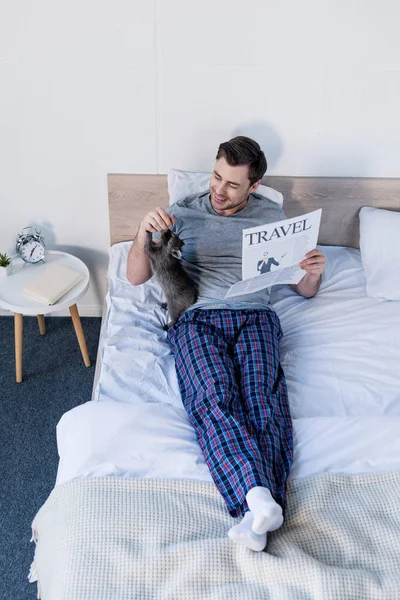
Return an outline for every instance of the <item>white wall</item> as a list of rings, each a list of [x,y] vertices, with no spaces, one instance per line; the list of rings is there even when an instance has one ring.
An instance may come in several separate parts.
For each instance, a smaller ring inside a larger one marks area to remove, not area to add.
[[[228,0],[192,2],[188,0],[71,0],[65,3],[52,0],[3,0],[0,6],[0,251],[12,252],[16,233],[30,223],[42,228],[49,248],[73,252],[87,263],[92,275],[91,289],[79,305],[81,315],[100,315],[105,291],[109,239],[106,177],[108,172],[166,173],[169,168],[211,170],[219,142],[241,133],[258,139],[267,155],[270,174],[400,177],[400,121],[398,117],[400,90],[400,38],[398,31],[400,8],[396,0],[285,0]]]

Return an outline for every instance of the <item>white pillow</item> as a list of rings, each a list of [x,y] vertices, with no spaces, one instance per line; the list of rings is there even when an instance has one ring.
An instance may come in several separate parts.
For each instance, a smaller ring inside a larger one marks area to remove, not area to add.
[[[170,200],[170,205],[177,201],[182,199],[192,194],[203,192],[209,189],[211,174],[209,173],[190,172],[171,169],[168,172],[168,189]],[[283,203],[283,195],[272,188],[262,185],[260,185],[255,192],[269,199],[282,207]]]
[[[360,251],[367,284],[367,295],[373,298],[388,300],[400,300],[400,212],[369,207],[362,207],[359,214],[360,226]]]

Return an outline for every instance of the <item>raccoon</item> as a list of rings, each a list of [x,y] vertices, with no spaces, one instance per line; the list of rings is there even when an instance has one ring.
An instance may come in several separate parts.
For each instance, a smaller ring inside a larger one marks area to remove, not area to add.
[[[170,321],[164,328],[166,330],[173,326],[176,322],[181,314],[197,301],[198,295],[198,288],[196,284],[190,277],[181,262],[181,248],[184,243],[175,233],[168,229],[162,232],[160,242],[153,241],[151,232],[146,231],[147,236],[144,250],[150,261],[151,268],[153,273],[156,277],[166,297]]]

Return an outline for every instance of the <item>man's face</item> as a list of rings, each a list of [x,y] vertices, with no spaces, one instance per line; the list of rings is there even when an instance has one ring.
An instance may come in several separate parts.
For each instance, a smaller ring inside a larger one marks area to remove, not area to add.
[[[239,211],[245,207],[247,203],[248,195],[258,187],[260,180],[251,186],[248,176],[248,165],[230,166],[222,156],[216,163],[210,183],[210,191],[211,205],[215,212],[223,216],[231,215]]]

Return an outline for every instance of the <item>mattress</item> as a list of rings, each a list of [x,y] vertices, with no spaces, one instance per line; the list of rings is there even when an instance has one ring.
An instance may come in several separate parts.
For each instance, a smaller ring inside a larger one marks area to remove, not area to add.
[[[301,298],[288,286],[273,286],[271,296],[272,306],[279,316],[284,334],[281,343],[281,362],[286,376],[294,429],[294,459],[290,478],[295,479],[324,472],[357,474],[400,469],[400,387],[397,382],[400,360],[400,303],[379,301],[367,297],[365,279],[359,250],[340,247],[320,247],[326,255],[327,263],[319,293],[312,299]],[[173,360],[162,326],[168,319],[160,304],[165,300],[155,279],[135,288],[126,280],[125,271],[130,242],[122,242],[109,249],[109,286],[99,345],[100,366],[92,400],[64,414],[57,426],[57,441],[60,458],[56,486],[73,479],[104,476],[212,480],[180,398]]]

